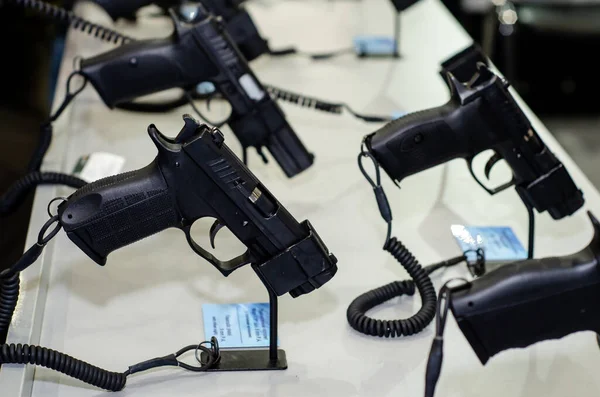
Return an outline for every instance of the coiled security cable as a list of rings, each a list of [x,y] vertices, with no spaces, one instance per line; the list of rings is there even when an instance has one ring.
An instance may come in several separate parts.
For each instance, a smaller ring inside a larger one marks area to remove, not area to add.
[[[349,306],[347,310],[347,320],[351,327],[357,331],[367,335],[390,338],[413,335],[418,333],[428,326],[435,317],[437,300],[435,290],[430,277],[431,273],[440,269],[456,265],[467,260],[466,254],[441,262],[423,268],[410,251],[396,237],[391,237],[392,227],[392,215],[390,206],[382,186],[379,164],[372,154],[363,149],[358,158],[359,169],[373,188],[381,215],[388,225],[387,234],[383,249],[390,254],[403,266],[412,280],[396,281],[367,292],[356,298]],[[421,297],[422,305],[418,312],[409,318],[405,319],[389,320],[374,319],[366,315],[367,311],[393,298],[405,295],[413,296],[417,289]],[[375,181],[369,176],[364,167],[363,158],[369,158],[375,166]],[[482,258],[482,252],[478,252],[478,259]]]
[[[88,183],[87,182],[75,176],[61,173],[51,172],[43,172],[35,171],[26,175],[14,183],[0,198],[0,216],[6,215],[14,211],[23,201],[26,195],[32,190],[41,185],[62,185],[79,189]],[[0,289],[0,294],[3,294],[3,289]],[[0,309],[0,323],[1,321],[1,307]]]
[[[20,280],[18,274],[15,274],[0,278],[0,335],[3,335],[6,330],[7,330],[13,315],[18,299],[20,284]]]
[[[15,344],[6,344],[0,345],[0,364],[29,364],[42,366],[62,373],[68,376],[102,389],[115,392],[123,390],[126,384],[127,377],[133,374],[155,368],[166,366],[174,366],[196,372],[203,372],[212,367],[219,355],[218,350],[218,342],[214,336],[210,341],[205,341],[198,345],[189,345],[170,355],[154,358],[131,366],[124,372],[114,372],[103,369],[54,350],[38,346]],[[191,351],[202,351],[207,353],[208,361],[196,366],[190,365],[178,360],[181,355]],[[204,346],[204,344],[210,344],[211,348]]]
[[[8,4],[22,7],[32,9],[45,16],[68,25],[72,28],[99,39],[103,41],[115,44],[123,44],[133,40],[133,39],[114,30],[89,21],[68,10],[40,0],[2,0],[0,4]]]
[[[0,364],[29,364],[42,366],[62,373],[99,388],[111,391],[120,391],[125,387],[128,376],[136,373],[163,366],[177,366],[189,371],[200,372],[206,371],[220,360],[220,354],[218,340],[214,337],[197,345],[189,345],[170,355],[154,358],[131,366],[123,373],[109,371],[92,365],[63,353],[39,346],[16,344],[0,344]],[[58,215],[53,215],[40,230],[36,244],[29,248],[19,260],[9,268],[0,272],[0,335],[6,333],[10,324],[19,296],[19,274],[36,261],[49,241],[62,229]],[[199,366],[192,365],[179,361],[179,356],[194,350]],[[202,361],[199,351],[205,352],[207,356],[207,361]],[[210,344],[210,348],[206,347],[205,344]]]

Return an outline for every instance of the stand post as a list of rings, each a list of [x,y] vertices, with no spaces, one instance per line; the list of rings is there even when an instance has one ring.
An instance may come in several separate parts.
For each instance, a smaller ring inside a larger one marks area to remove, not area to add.
[[[525,204],[528,214],[529,221],[528,226],[528,259],[533,259],[534,253],[534,249],[535,227],[535,214],[533,208],[529,204]]]
[[[277,348],[278,336],[278,299],[277,295],[269,286],[265,284],[267,290],[269,295],[269,315],[270,319],[269,330],[269,349],[243,349],[237,350],[220,348],[220,360],[207,370],[207,372],[230,371],[249,371],[272,370],[283,370],[287,369],[287,361],[285,351]],[[202,356],[202,361],[205,362],[209,359],[203,351]]]
[[[400,33],[400,20],[401,12],[397,12],[396,14],[394,26],[394,31],[395,29],[394,35],[395,47],[393,56],[396,58],[400,57],[399,49]]]
[[[276,363],[278,359],[278,351],[277,347],[278,337],[278,298],[275,292],[268,288],[267,288],[269,295],[270,326],[270,336],[269,357],[272,362]]]

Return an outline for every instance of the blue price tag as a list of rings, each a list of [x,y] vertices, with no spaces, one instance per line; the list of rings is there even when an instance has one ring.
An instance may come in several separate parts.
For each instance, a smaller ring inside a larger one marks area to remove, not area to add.
[[[486,262],[510,262],[527,259],[527,252],[513,231],[511,227],[478,227],[459,225],[452,225],[451,228],[452,233],[460,247],[462,251],[474,250],[478,248],[484,248]],[[475,258],[475,253],[468,253],[467,257],[471,260]]]
[[[270,308],[268,303],[250,303],[246,304],[203,304],[202,308],[204,321],[205,337],[208,341],[213,336],[217,337],[219,342],[219,346],[223,348],[245,348],[268,347],[270,342],[269,334],[270,316]]]
[[[358,55],[393,55],[395,52],[395,40],[393,37],[383,36],[372,36],[366,35],[364,36],[355,36],[353,40],[355,51]]]

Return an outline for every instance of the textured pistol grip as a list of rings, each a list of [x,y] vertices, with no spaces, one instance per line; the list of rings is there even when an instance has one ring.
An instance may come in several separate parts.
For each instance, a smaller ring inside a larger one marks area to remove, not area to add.
[[[166,182],[157,164],[153,163],[142,169],[102,179],[87,185],[77,191],[64,203],[59,208],[60,219],[69,238],[89,256],[100,265],[104,265],[109,253],[167,228],[177,226],[179,218]]]
[[[458,157],[466,158],[470,152],[467,134],[454,130],[448,120],[450,114],[457,108],[457,104],[450,102],[446,105],[409,114],[389,123],[371,135],[367,140],[369,150],[392,179],[399,181],[409,176],[428,169]]]
[[[489,358],[502,351],[514,348],[523,348],[545,340],[558,339],[578,331],[589,331],[600,332],[600,318],[597,311],[597,303],[600,298],[600,276],[598,270],[598,261],[593,248],[589,247],[579,253],[569,256],[529,260],[508,265],[499,268],[474,281],[466,288],[460,288],[451,294],[451,308],[460,328],[482,363],[485,364]]]

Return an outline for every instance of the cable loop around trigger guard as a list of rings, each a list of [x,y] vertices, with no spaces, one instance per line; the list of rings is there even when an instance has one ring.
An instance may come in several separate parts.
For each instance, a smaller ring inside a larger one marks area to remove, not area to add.
[[[51,239],[55,237],[62,227],[62,225],[59,220],[59,215],[54,215],[45,223],[38,234],[38,238],[37,245],[41,246],[45,246]],[[53,229],[46,235],[47,231],[49,230],[53,223],[57,223],[56,227]]]

